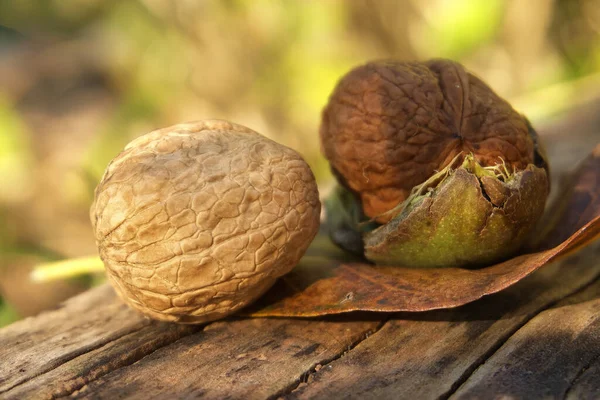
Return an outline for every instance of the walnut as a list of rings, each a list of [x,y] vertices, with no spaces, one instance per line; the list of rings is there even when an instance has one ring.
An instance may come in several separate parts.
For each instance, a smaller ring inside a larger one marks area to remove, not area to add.
[[[391,215],[381,215],[395,207],[409,196],[412,189],[446,166],[459,154],[466,155],[472,153],[482,166],[492,166],[504,161],[509,168],[522,169],[534,162],[536,146],[535,138],[530,135],[526,118],[517,113],[507,102],[498,96],[482,81],[468,72],[458,63],[446,60],[434,60],[424,63],[387,61],[369,63],[354,69],[341,79],[324,110],[320,132],[323,150],[333,169],[344,185],[359,196],[366,216],[386,223]]]
[[[130,306],[155,319],[187,323],[198,323],[222,318],[251,303],[269,288],[277,278],[290,271],[297,263],[318,231],[320,210],[317,186],[310,168],[298,153],[240,125],[218,120],[209,120],[177,125],[149,133],[131,142],[109,165],[95,193],[95,200],[90,212],[100,256],[104,263],[110,281],[118,293]]]
[[[332,239],[347,250],[363,254],[375,263],[419,267],[456,267],[484,265],[509,257],[523,245],[542,214],[549,189],[548,167],[537,135],[527,120],[479,79],[468,72],[458,63],[445,60],[434,60],[423,63],[375,62],[354,69],[341,79],[324,110],[320,132],[323,150],[340,185],[326,203],[327,213]]]

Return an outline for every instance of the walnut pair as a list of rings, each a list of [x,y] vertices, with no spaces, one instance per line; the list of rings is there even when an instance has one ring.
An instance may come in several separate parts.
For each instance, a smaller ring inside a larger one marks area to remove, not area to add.
[[[481,81],[455,62],[435,60],[424,63],[374,62],[356,68],[340,80],[324,111],[320,131],[322,148],[339,183],[326,203],[330,234],[334,242],[349,251],[362,254],[376,263],[417,267],[471,267],[508,257],[522,246],[543,211],[549,188],[548,168],[537,135],[525,119]],[[208,120],[177,125],[154,131],[131,142],[109,165],[96,191],[91,216],[97,244],[111,283],[127,304],[153,318],[184,323],[198,323],[222,318],[253,302],[296,265],[319,230],[321,205],[314,175],[298,153],[240,125],[218,120]]]

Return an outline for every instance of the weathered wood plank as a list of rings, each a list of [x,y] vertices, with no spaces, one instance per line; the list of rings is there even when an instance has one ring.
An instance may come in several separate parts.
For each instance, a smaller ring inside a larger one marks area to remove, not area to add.
[[[600,357],[600,281],[576,295],[571,297],[538,315],[517,332],[462,385],[452,398],[487,398],[491,392],[500,397],[519,398],[564,398],[568,391],[577,398],[591,398],[595,397],[586,389],[585,381],[589,380],[589,376],[578,382],[575,390],[570,390],[580,372],[585,370]],[[595,385],[589,389],[597,391],[599,387],[599,378],[596,374]]]
[[[0,394],[41,374],[48,372],[67,361],[100,347],[118,338],[138,330],[150,324],[149,320],[131,311],[121,302],[115,299],[111,288],[105,286],[90,291],[67,301],[58,309],[44,313],[34,318],[29,318],[18,322],[0,331],[0,361]]]
[[[566,399],[569,400],[592,399],[596,399],[600,398],[600,385],[599,381],[600,373],[600,358],[596,358],[585,370],[581,371],[581,375],[575,379],[572,386],[567,392]]]
[[[175,341],[184,336],[202,328],[199,327],[178,325],[156,322],[152,322],[151,324],[131,333],[115,339],[100,347],[65,362],[54,369],[28,380],[8,391],[1,394],[0,397],[7,400],[12,399],[43,399],[63,397],[79,389],[87,383],[123,366],[131,364],[159,348]]]
[[[345,316],[324,320],[244,319],[219,322],[207,326],[203,331],[184,338],[169,346],[160,349],[132,365],[112,372],[92,382],[73,396],[77,398],[102,398],[111,399],[119,396],[136,399],[201,397],[206,398],[267,398],[285,390],[299,381],[303,375],[321,363],[325,363],[337,357],[378,327],[380,321],[375,319],[354,321]]]
[[[469,374],[498,348],[518,329],[538,313],[564,297],[580,289],[600,276],[600,263],[596,260],[599,246],[593,246],[572,257],[545,267],[516,285],[502,292],[458,309],[408,315],[402,314],[387,322],[377,333],[361,343],[345,356],[327,365],[310,376],[308,382],[289,394],[289,398],[393,398],[397,399],[432,398],[444,397],[452,393]]]

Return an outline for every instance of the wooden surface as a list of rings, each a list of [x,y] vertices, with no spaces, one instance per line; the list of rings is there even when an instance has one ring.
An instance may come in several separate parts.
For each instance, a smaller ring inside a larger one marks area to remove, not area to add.
[[[410,314],[357,313],[334,317],[310,319],[256,319],[234,318],[201,326],[182,326],[150,321],[123,305],[108,286],[99,287],[69,300],[57,309],[16,323],[0,331],[0,399],[54,398],[231,398],[357,398],[361,399],[484,398],[507,396],[515,398],[600,398],[600,244],[596,243],[582,251],[545,267],[506,291],[456,309]],[[322,245],[326,239],[321,237],[309,251],[310,263],[319,258],[325,263],[335,249]]]

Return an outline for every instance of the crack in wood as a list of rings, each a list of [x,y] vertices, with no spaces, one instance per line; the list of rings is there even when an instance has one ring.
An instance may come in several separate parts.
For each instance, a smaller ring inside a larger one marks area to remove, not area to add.
[[[316,367],[321,365],[320,370],[335,361],[339,359],[351,351],[357,346],[371,337],[381,330],[386,323],[390,320],[391,316],[387,316],[389,317],[382,319],[380,323],[373,329],[366,332],[356,341],[348,345],[345,350],[334,356],[316,363],[314,364],[308,369],[301,374],[299,378],[295,380],[292,384],[269,397],[269,400],[284,398],[291,394],[303,383],[308,383],[311,376],[317,372]]]
[[[560,299],[555,300],[539,310],[527,316],[525,320],[507,334],[502,337],[484,354],[479,358],[468,368],[464,372],[454,383],[447,392],[438,397],[438,399],[445,400],[454,398],[455,393],[461,389],[473,375],[477,369],[483,365],[490,359],[503,347],[505,343],[519,331],[525,327],[528,323],[543,312],[552,308],[569,297],[577,295],[600,281],[600,278],[597,277],[588,283]],[[583,371],[575,377],[577,378],[585,371]],[[593,362],[588,365],[588,367],[593,364]],[[575,379],[571,384],[575,383]],[[570,389],[572,385],[568,388]]]
[[[563,400],[567,399],[568,398],[570,393],[577,383],[578,381],[585,372],[593,365],[599,361],[600,361],[600,354],[588,362],[583,368],[582,367],[571,381],[568,386],[563,397]]]
[[[190,328],[190,332],[182,332],[179,334],[175,334],[171,337],[167,337],[155,343],[149,343],[145,346],[139,348],[128,354],[123,358],[118,359],[114,365],[108,364],[108,368],[104,368],[100,367],[94,370],[89,371],[87,375],[82,376],[78,378],[76,383],[71,387],[64,388],[65,390],[59,389],[52,394],[52,399],[58,399],[71,396],[79,392],[90,383],[108,374],[131,365],[149,356],[159,350],[174,344],[188,336],[201,332],[208,324],[205,324],[198,329]],[[115,342],[128,336],[140,334],[141,329],[124,336],[111,342]]]

